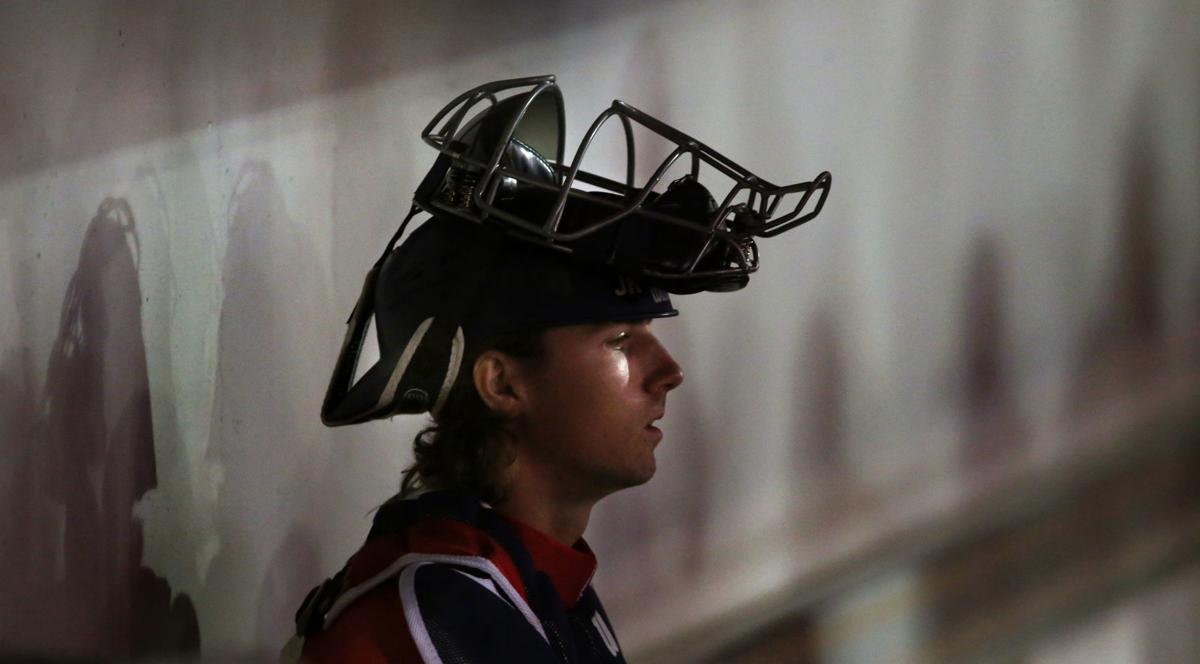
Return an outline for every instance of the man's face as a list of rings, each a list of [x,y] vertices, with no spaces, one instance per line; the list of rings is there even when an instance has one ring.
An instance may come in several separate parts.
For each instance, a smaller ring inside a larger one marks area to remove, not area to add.
[[[526,407],[513,425],[517,435],[519,463],[551,480],[556,487],[579,498],[596,499],[620,489],[645,483],[655,472],[654,450],[663,434],[652,424],[664,414],[667,393],[682,382],[682,371],[651,330],[648,321],[553,328],[544,333],[544,357],[524,374]]]

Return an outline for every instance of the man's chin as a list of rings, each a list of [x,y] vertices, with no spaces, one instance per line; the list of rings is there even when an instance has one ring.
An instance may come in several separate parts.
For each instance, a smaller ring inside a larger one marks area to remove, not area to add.
[[[635,470],[631,469],[630,471],[611,477],[609,482],[605,483],[610,487],[605,491],[605,495],[610,495],[619,491],[632,488],[643,485],[650,481],[656,472],[656,466],[652,459],[648,465]]]
[[[651,480],[656,472],[656,462],[652,455],[649,461],[644,467],[638,469],[634,472],[631,472],[627,478],[627,483],[621,488],[631,488],[645,484]]]

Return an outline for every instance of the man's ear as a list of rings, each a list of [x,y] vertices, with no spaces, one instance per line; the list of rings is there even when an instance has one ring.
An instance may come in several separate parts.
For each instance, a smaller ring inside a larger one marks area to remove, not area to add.
[[[473,379],[476,390],[484,404],[491,410],[510,418],[516,416],[523,406],[523,392],[519,385],[519,370],[514,359],[498,351],[490,350],[481,354],[476,360],[473,367]]]

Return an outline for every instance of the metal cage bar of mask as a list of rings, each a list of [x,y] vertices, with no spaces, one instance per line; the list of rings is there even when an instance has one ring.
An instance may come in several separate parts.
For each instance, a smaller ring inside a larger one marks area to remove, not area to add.
[[[552,75],[491,82],[460,95],[436,115],[422,132],[422,138],[441,153],[481,171],[471,195],[472,203],[482,214],[476,220],[494,217],[508,222],[537,241],[568,252],[570,248],[561,244],[580,239],[635,214],[685,228],[706,237],[702,249],[695,254],[684,271],[668,273],[647,269],[646,274],[661,279],[708,278],[757,271],[757,249],[748,239],[752,237],[771,237],[803,224],[820,214],[828,194],[832,178],[826,170],[812,180],[776,187],[703,143],[618,99],[595,119],[577,148],[570,167],[563,166],[565,125],[562,97]],[[645,204],[670,168],[685,154],[691,158],[691,176],[697,176],[703,162],[735,182],[706,223],[644,208]],[[551,164],[557,179],[553,185],[505,168],[501,163],[506,149],[538,96],[550,93],[557,112],[555,161]],[[508,121],[486,163],[471,157],[453,140],[469,110],[483,100],[497,104],[497,94],[528,86],[519,110]],[[624,184],[581,169],[583,158],[601,127],[615,115],[621,121],[626,144],[626,180]],[[497,207],[493,201],[504,177],[557,195],[548,217],[538,223]],[[634,121],[677,146],[640,187],[634,185],[636,149],[632,127]],[[570,231],[558,230],[569,199],[580,200],[613,209],[612,214]],[[697,270],[698,264],[715,241],[737,250],[728,253],[737,264],[717,269]],[[799,193],[799,201],[787,213],[771,218],[785,197]],[[577,181],[604,189],[617,198],[572,188]],[[815,194],[814,208],[801,216]],[[746,202],[733,203],[745,191]],[[446,210],[462,217],[464,210]],[[439,131],[433,129],[448,116]]]

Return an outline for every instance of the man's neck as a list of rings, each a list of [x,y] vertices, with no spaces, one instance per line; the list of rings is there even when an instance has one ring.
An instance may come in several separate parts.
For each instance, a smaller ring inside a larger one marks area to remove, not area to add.
[[[519,521],[544,533],[567,546],[573,546],[582,536],[587,526],[592,508],[596,501],[577,497],[565,497],[550,488],[528,480],[510,483],[510,490],[503,501],[494,506],[497,511],[512,519]]]

